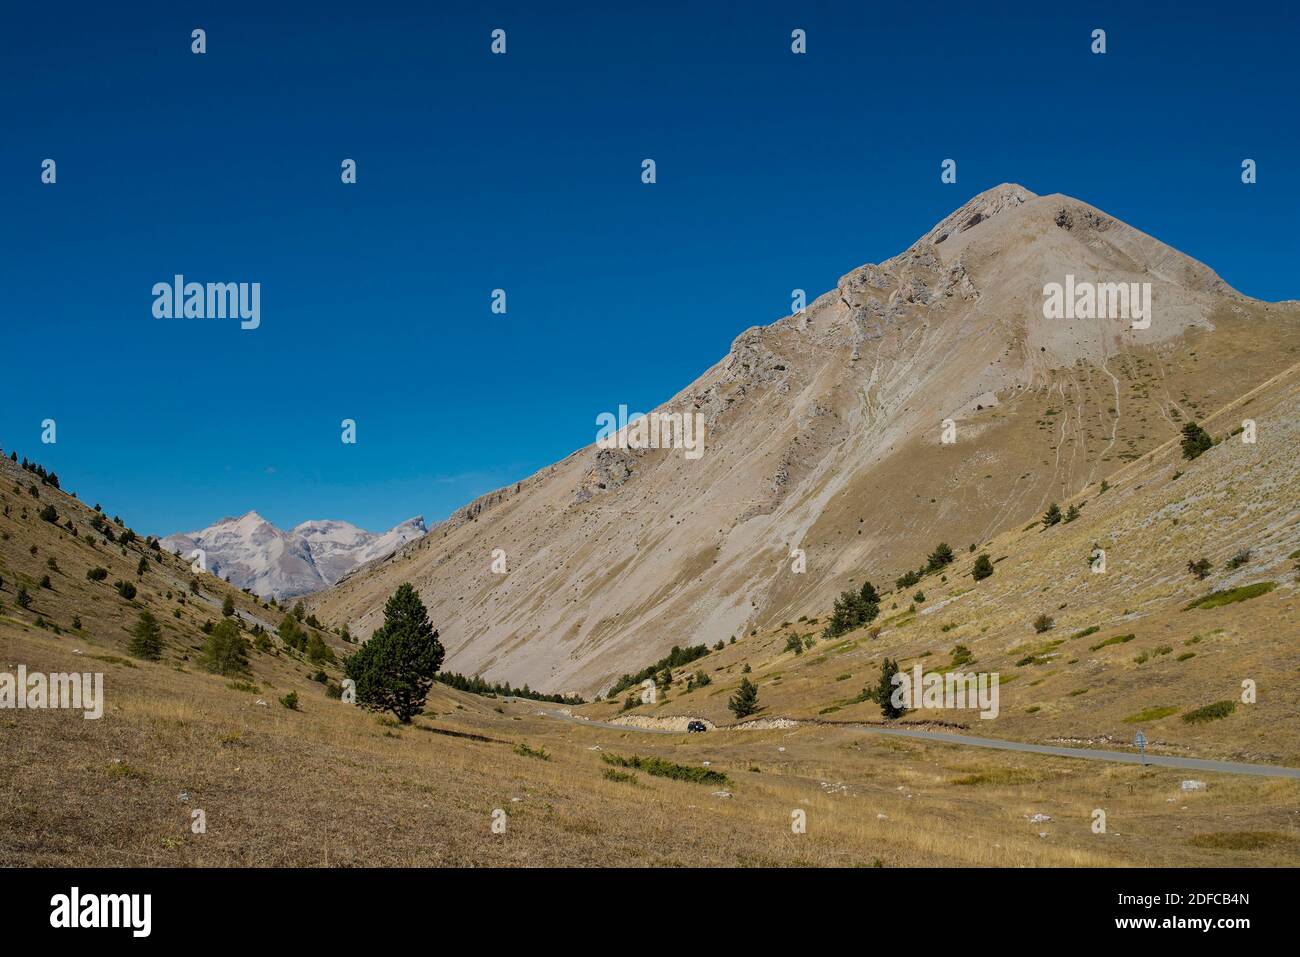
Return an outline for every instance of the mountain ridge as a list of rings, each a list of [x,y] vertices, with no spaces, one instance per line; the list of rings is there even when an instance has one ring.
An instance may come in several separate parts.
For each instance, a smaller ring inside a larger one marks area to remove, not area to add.
[[[405,543],[428,533],[422,516],[415,516],[382,533],[373,533],[341,520],[308,520],[286,531],[273,525],[253,509],[240,516],[227,516],[200,530],[169,535],[161,539],[161,547],[188,557],[196,549],[202,550],[209,571],[242,589],[247,588],[259,595],[281,599],[297,597],[331,585],[358,567],[394,551]]]
[[[676,644],[709,642],[827,607],[834,594],[865,574],[888,580],[907,569],[921,543],[941,539],[973,545],[1095,482],[1169,438],[1201,408],[1213,409],[1278,371],[1296,342],[1298,310],[1293,303],[1267,304],[1240,294],[1209,268],[1085,202],[1004,183],[968,200],[895,257],[852,270],[800,312],[740,332],[726,355],[657,409],[699,413],[708,427],[707,452],[697,463],[665,449],[580,449],[536,474],[471,501],[432,534],[322,592],[311,602],[321,616],[363,635],[374,629],[382,599],[401,579],[415,582],[441,629],[453,669],[555,690],[589,692]],[[1146,329],[1104,318],[1058,321],[1043,317],[1043,288],[1071,274],[1086,282],[1150,283],[1156,314]],[[791,573],[794,550],[805,552],[807,575]],[[951,420],[959,438],[942,445],[940,426]],[[506,574],[491,571],[497,549],[508,557]]]

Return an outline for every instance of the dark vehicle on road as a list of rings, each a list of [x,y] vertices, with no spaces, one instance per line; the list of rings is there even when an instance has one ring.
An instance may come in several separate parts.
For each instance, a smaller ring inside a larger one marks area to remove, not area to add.
[[[693,720],[688,723],[687,728],[688,733],[705,732],[707,729],[706,725],[701,721],[697,720]]]

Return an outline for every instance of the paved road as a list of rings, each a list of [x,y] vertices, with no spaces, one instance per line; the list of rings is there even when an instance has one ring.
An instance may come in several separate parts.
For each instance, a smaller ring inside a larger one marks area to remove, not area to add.
[[[1300,769],[1276,766],[1157,755],[1140,756],[1135,753],[1052,746],[940,732],[882,727],[871,724],[817,723],[824,727],[836,727],[872,733],[940,742],[954,745],[1041,754],[1073,758],[1176,768],[1189,770],[1275,777],[1300,778]],[[674,735],[682,732],[643,728],[630,725],[587,720],[554,712],[538,711],[546,716],[579,724],[623,731]]]
[[[1095,760],[1178,768],[1192,770],[1276,777],[1300,778],[1300,769],[1277,766],[1155,755],[1147,755],[1143,758],[1133,753],[1079,748],[1059,747],[938,732],[878,727],[867,725],[844,725],[867,732],[936,741],[960,745]]]

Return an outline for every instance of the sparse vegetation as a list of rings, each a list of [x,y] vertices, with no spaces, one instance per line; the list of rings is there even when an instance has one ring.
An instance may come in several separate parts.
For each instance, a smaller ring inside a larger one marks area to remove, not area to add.
[[[1225,718],[1232,714],[1235,710],[1236,704],[1231,700],[1220,700],[1188,712],[1182,716],[1182,720],[1187,723],[1204,723]]]
[[[867,581],[857,592],[846,590],[835,601],[834,608],[823,634],[828,638],[836,637],[875,620],[879,613],[879,595],[871,582]]]
[[[1272,581],[1265,581],[1230,589],[1215,591],[1186,605],[1184,610],[1214,608],[1255,598],[1273,591],[1277,584]]]
[[[666,668],[678,668],[691,663],[710,653],[706,644],[698,644],[684,648],[674,645],[667,656],[635,674],[625,674],[616,681],[606,693],[606,697],[612,697],[631,687],[638,685],[645,680],[654,678]]]
[[[1178,713],[1179,708],[1171,706],[1159,706],[1147,708],[1122,719],[1127,723],[1146,723],[1162,719]]]
[[[720,785],[728,783],[726,774],[711,769],[684,765],[653,757],[630,756],[626,757],[606,752],[600,756],[605,763],[618,767],[631,768],[655,776],[703,784]]]
[[[1122,644],[1134,640],[1136,634],[1131,633],[1127,634],[1113,636],[1102,641],[1097,644],[1090,646],[1090,650],[1097,651],[1105,647],[1118,644]]]

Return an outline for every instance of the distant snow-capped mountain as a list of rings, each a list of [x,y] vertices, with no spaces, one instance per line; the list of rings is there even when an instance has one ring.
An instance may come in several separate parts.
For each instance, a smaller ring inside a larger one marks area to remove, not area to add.
[[[372,533],[344,521],[320,520],[305,522],[288,531],[280,530],[253,511],[237,518],[225,518],[202,530],[170,535],[161,540],[162,547],[188,557],[196,548],[204,551],[208,571],[256,594],[282,599],[312,592],[331,585],[362,564],[386,556],[410,540],[423,536],[428,531],[421,516],[412,518],[383,533]]]

